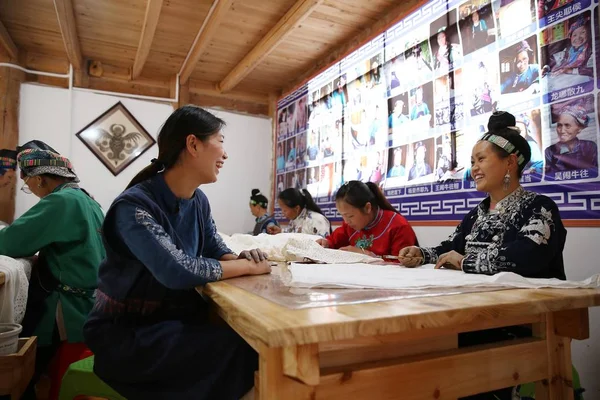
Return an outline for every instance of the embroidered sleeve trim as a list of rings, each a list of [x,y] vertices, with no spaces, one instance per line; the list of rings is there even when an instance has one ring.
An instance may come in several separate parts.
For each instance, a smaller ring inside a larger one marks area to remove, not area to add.
[[[154,237],[156,241],[165,251],[169,253],[174,262],[193,274],[210,281],[216,281],[221,279],[223,271],[221,265],[217,260],[201,257],[198,258],[189,256],[175,246],[171,238],[167,233],[162,226],[158,224],[152,216],[146,211],[136,207],[135,219],[138,224],[142,226]]]

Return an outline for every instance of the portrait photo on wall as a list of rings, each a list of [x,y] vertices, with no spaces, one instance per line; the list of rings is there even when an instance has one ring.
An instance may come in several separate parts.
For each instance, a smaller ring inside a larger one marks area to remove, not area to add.
[[[548,146],[544,149],[545,164],[545,172],[544,179],[550,181],[563,181],[593,178],[598,177],[598,157],[597,142],[598,138],[596,114],[593,95],[588,95],[546,106],[546,110],[550,115],[544,119],[552,124],[543,131],[543,143]]]
[[[471,116],[490,114],[498,104],[499,94],[497,82],[499,81],[498,68],[498,54],[491,54],[484,57],[465,64],[462,70],[464,75],[469,78],[463,80],[464,86],[464,101],[468,109]]]
[[[591,22],[591,14],[589,10],[581,14],[558,23],[542,31],[540,36],[541,42],[542,78],[544,92],[548,93],[571,87],[582,88],[572,93],[580,94],[592,91],[594,87],[594,65]]]
[[[463,48],[463,54],[466,55],[485,47],[496,41],[496,24],[491,5],[490,0],[471,0],[462,4],[459,8],[459,24]]]
[[[339,112],[347,105],[348,97],[346,75],[344,74],[333,81],[333,86],[334,90],[331,96],[331,102],[332,106],[331,108]]]
[[[322,108],[322,113],[326,110],[330,110],[331,109],[333,105],[332,101],[333,87],[333,82],[331,81],[322,86],[320,90],[320,105]]]
[[[279,109],[277,119],[278,119],[277,128],[277,135],[278,139],[284,139],[287,134],[287,108],[281,108],[283,109]]]
[[[542,144],[542,133],[541,110],[537,108],[532,110],[514,113],[516,121],[516,126],[519,130],[521,135],[527,140],[531,150],[531,158],[527,165],[523,169],[521,181],[523,183],[538,182],[542,179],[544,164],[544,160]]]
[[[521,101],[524,101],[536,94],[540,93],[540,67],[538,62],[537,47],[537,36],[533,35],[500,51],[499,60],[499,64],[501,84],[500,89],[502,95],[510,95],[502,99],[509,104],[515,104]]]
[[[430,24],[430,43],[433,56],[433,68],[436,73],[445,73],[460,66],[463,58],[462,48],[458,26],[458,14],[456,9],[453,9]]]
[[[286,189],[289,188],[290,188],[294,187],[294,183],[295,183],[293,180],[294,172],[289,172],[285,174],[286,178],[286,185],[285,183]]]
[[[397,92],[401,90],[404,79],[403,73],[404,61],[404,55],[400,54],[392,59],[385,63],[383,68],[386,85],[386,96],[391,96],[397,94]]]
[[[360,159],[359,157],[351,157],[353,158],[344,159],[342,162],[342,183],[347,182],[354,180],[361,180]]]
[[[378,185],[380,185],[384,180],[387,168],[387,149],[372,151],[361,157],[361,168],[360,179],[364,182],[372,182]]]
[[[449,125],[451,130],[456,129],[457,125],[461,124],[464,119],[464,102],[462,76],[462,69],[449,72],[447,75],[440,76],[434,83],[435,90],[434,94],[435,126],[442,126]]]
[[[367,87],[372,89],[381,84],[384,83],[382,79],[383,61],[384,59],[383,52],[382,52],[375,55],[370,58],[370,67],[369,72],[365,75],[367,82]]]
[[[530,26],[536,22],[536,9],[537,7],[536,0],[497,0],[492,3],[496,19],[497,32],[501,38],[506,38],[517,33],[525,28]]]
[[[387,102],[388,119],[387,120],[388,134],[390,139],[395,140],[400,139],[401,131],[401,126],[409,122],[410,122],[408,106],[408,93],[404,92],[388,99]]]
[[[296,168],[302,168],[306,166],[307,152],[307,146],[306,133],[302,133],[296,136],[296,142]]]
[[[280,172],[285,170],[286,160],[286,152],[285,154],[286,148],[285,149],[286,142],[284,141],[281,142],[277,143],[276,150],[276,169],[279,173]]]
[[[435,147],[434,138],[431,138],[413,143],[408,146],[407,162],[406,167],[408,171],[408,181],[412,184],[427,183],[433,181],[433,167],[435,164]]]
[[[307,105],[308,97],[304,96],[297,100],[296,107],[296,114],[295,127],[296,127],[295,131],[298,133],[306,131],[308,120],[308,109]]]
[[[329,124],[321,127],[321,133],[320,137],[321,141],[320,146],[321,159],[325,160],[325,162],[330,162],[330,159],[336,155],[341,151],[341,143],[338,142],[334,136],[333,127]]]
[[[368,131],[368,140],[367,149],[370,151],[374,149],[378,149],[387,147],[388,141],[388,128],[387,107],[384,99],[382,98],[379,104],[371,104],[367,111],[367,118],[369,122]]]
[[[134,161],[155,144],[155,140],[144,128],[121,102],[118,102],[88,125],[79,131],[76,135],[84,144],[105,166],[114,176],[118,175]]]
[[[435,180],[441,182],[453,179],[453,178],[457,164],[456,159],[456,147],[455,132],[448,133],[438,136],[435,140]]]
[[[409,91],[409,108],[410,110],[409,115],[411,122],[411,129],[427,129],[434,126],[434,121],[432,117],[433,103],[433,86],[432,82],[428,82]]]
[[[332,192],[335,186],[334,173],[335,171],[333,163],[329,163],[321,166],[320,171],[320,178],[315,195],[318,197],[329,196]]]
[[[286,189],[285,180],[285,175],[283,174],[279,175],[277,175],[276,195],[278,196],[282,191]]]
[[[408,144],[394,147],[388,149],[388,165],[386,177],[387,177],[385,186],[388,188],[403,186],[406,181],[408,176],[406,168],[407,154]]]
[[[321,167],[317,166],[316,167],[312,167],[307,169],[307,185],[315,184],[319,182],[320,178],[320,168]]]
[[[295,169],[296,161],[296,139],[297,138],[293,137],[284,142],[286,143],[285,147],[286,151],[286,159],[285,166],[286,170]]]
[[[296,122],[296,104],[297,103],[293,102],[287,106],[287,136],[289,137],[295,135],[296,131],[295,132]]]
[[[310,102],[308,108],[308,120],[307,122],[309,127],[314,127],[319,125],[321,121],[321,116],[323,112],[320,96],[320,91],[318,90],[313,92],[310,96]]]
[[[425,23],[423,26],[414,28],[410,35],[405,39],[404,66],[404,71],[410,71],[410,74],[403,74],[403,78],[407,81],[405,83],[401,82],[402,86],[407,88],[412,87],[421,83],[432,79],[433,63],[433,59],[429,41],[429,27]]]

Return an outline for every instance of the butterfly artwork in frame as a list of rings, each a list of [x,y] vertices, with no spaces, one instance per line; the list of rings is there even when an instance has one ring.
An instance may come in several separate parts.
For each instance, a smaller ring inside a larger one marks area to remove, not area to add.
[[[139,157],[156,143],[154,139],[121,102],[117,103],[77,133],[76,135],[86,146],[106,167],[114,176],[118,175]]]

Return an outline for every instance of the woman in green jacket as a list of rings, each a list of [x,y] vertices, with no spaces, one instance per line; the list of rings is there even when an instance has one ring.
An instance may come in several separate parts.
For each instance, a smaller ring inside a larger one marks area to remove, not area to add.
[[[30,284],[28,304],[23,322],[23,335],[34,335],[38,337],[38,350],[36,362],[36,375],[40,375],[46,368],[62,342],[67,355],[80,352],[83,345],[82,329],[87,316],[94,303],[94,294],[97,284],[98,267],[105,254],[100,232],[104,217],[99,204],[78,187],[79,181],[69,160],[53,151],[35,148],[20,148],[17,159],[24,183],[21,190],[39,197],[40,201],[9,226],[0,231],[0,254],[14,258],[29,257],[39,254],[33,269]]]

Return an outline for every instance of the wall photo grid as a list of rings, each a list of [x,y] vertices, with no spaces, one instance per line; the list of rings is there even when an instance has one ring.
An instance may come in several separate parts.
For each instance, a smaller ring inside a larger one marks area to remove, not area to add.
[[[429,3],[278,102],[277,112],[275,197],[286,188],[307,188],[328,217],[338,223],[341,219],[335,208],[335,194],[343,183],[354,179],[378,184],[393,205],[411,222],[459,221],[486,196],[476,191],[470,175],[471,149],[486,130],[487,121],[494,110],[508,111],[516,116],[518,127],[531,146],[532,157],[523,174],[522,183],[527,189],[550,196],[559,206],[563,218],[586,226],[600,221],[600,179],[598,175],[598,160],[600,93],[600,38],[597,0],[436,0]],[[285,220],[276,205],[276,218]]]

